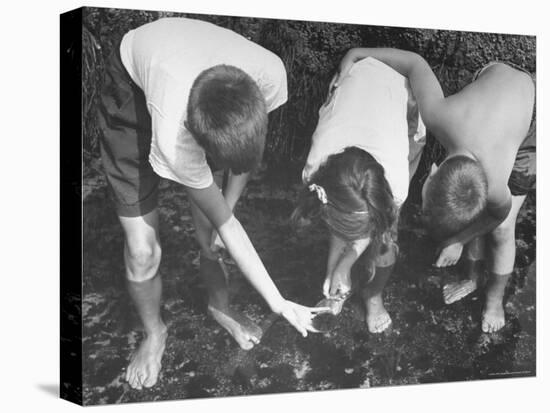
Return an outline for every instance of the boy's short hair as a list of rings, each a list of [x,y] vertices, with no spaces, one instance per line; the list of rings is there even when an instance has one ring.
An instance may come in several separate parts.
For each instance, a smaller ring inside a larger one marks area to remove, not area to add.
[[[217,167],[231,170],[236,174],[247,172],[255,168],[261,161],[265,144],[268,120],[265,100],[255,81],[246,73],[237,67],[226,65],[218,65],[205,70],[195,79],[190,92],[187,108],[187,119],[186,126]]]
[[[446,159],[432,176],[425,189],[425,197],[423,204],[422,218],[432,236],[438,240],[444,240],[460,232],[478,217],[483,211],[487,203],[487,179],[484,171],[479,163],[475,160],[466,156],[458,155]]]

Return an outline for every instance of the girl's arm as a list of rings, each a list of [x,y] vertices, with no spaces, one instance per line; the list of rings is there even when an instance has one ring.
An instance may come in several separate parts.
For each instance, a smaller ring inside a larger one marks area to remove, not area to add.
[[[337,237],[330,233],[329,246],[329,252],[328,256],[326,276],[327,278],[331,276],[340,258],[345,250],[347,243],[342,239]]]
[[[366,249],[370,243],[370,238],[361,239],[351,242],[347,242],[331,234],[331,245],[337,246],[338,248],[334,254],[339,253],[335,264],[332,271],[328,272],[323,287],[323,293],[327,298],[333,296],[339,292],[343,294],[351,289],[351,285],[346,286],[337,284],[336,280],[341,280],[348,279],[353,265],[359,257]],[[332,250],[329,254],[329,264],[330,262],[330,254]]]
[[[401,74],[409,79],[412,91],[418,103],[421,115],[428,128],[433,129],[441,121],[442,113],[442,104],[445,99],[442,89],[436,77],[428,63],[419,55],[412,52],[390,48],[354,48],[349,50],[341,62],[339,68],[339,72],[334,78],[332,83],[337,87],[339,81],[345,77],[354,63],[367,57],[372,57],[388,65]]]

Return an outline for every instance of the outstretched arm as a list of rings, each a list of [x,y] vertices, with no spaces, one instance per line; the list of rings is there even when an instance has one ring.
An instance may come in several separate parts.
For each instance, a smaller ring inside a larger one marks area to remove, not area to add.
[[[243,192],[249,179],[250,173],[245,173],[238,175],[236,175],[231,172],[230,171],[229,175],[226,188],[224,190],[224,197],[227,204],[231,211],[233,211],[235,206]],[[212,245],[215,250],[225,249],[225,246],[221,240],[219,234],[215,231],[209,232],[212,234],[210,239]]]
[[[247,183],[250,175],[250,173],[245,173],[238,175],[236,175],[231,172],[230,171],[227,186],[224,191],[224,197],[230,209],[233,210],[237,202],[242,194]]]
[[[328,298],[339,294],[344,295],[351,290],[351,282],[350,275],[352,266],[366,249],[370,243],[370,238],[361,239],[351,242],[347,242],[331,234],[331,237],[326,279],[323,286],[323,295]]]
[[[427,62],[419,55],[415,53],[398,49],[388,48],[354,48],[349,50],[342,60],[339,67],[339,71],[331,83],[331,87],[333,86],[337,87],[339,81],[345,77],[354,63],[367,57],[372,57],[388,65],[401,74],[409,79],[412,91],[418,103],[421,115],[428,128],[432,129],[439,123],[441,115],[441,104],[445,100],[443,92],[438,80]]]
[[[307,330],[314,331],[311,325],[311,319],[315,313],[326,309],[317,308],[313,309],[305,307],[284,299],[271,279],[246,233],[240,223],[234,216],[215,183],[212,183],[208,188],[202,189],[186,188],[191,199],[207,218],[218,232],[228,251],[244,275],[252,285],[263,297],[273,312],[283,315],[303,336],[307,335]]]

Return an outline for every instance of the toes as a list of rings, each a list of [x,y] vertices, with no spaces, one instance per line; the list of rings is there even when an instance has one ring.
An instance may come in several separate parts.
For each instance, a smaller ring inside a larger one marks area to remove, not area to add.
[[[153,387],[156,383],[156,378],[149,377],[148,379],[143,382],[143,387],[148,388],[149,388]]]
[[[255,335],[250,333],[245,333],[247,334],[244,334],[246,344],[247,342],[249,346],[247,349],[251,349],[252,348],[257,344],[258,344],[260,340]]]
[[[136,388],[136,382],[135,384],[136,376],[136,372],[134,367],[133,366],[129,366],[127,370],[126,376],[126,380],[132,388]]]
[[[148,366],[146,366],[144,370],[140,376],[139,377],[140,384],[144,387],[149,387],[145,384],[148,383],[151,378],[153,378],[151,372],[151,368]]]
[[[137,376],[138,375],[134,372],[133,372],[130,377],[129,383],[130,387],[134,389],[138,389],[139,387],[139,382]]]
[[[482,322],[482,331],[486,333],[490,332],[489,331],[489,325],[484,319]]]
[[[391,324],[392,321],[389,315],[384,315],[386,316],[379,317],[371,321],[372,322],[367,321],[367,325],[369,332],[377,334],[377,333],[381,333],[387,329]]]
[[[153,373],[149,372],[146,378],[142,382],[143,386],[147,388],[153,387],[156,384],[158,376],[158,372]]]
[[[382,323],[378,325],[378,332],[380,333],[386,330],[391,324],[391,320],[388,315],[388,318],[384,319]]]
[[[494,323],[493,330],[494,334],[495,333],[499,331],[504,327],[505,323],[501,320],[497,321],[499,322]]]
[[[145,375],[146,374],[142,372],[138,370],[137,369],[135,376],[134,382],[135,386],[136,389],[140,390],[142,389],[143,379]]]
[[[240,347],[245,350],[249,350],[253,348],[254,347],[254,343],[252,341],[248,340],[244,341],[239,342]]]

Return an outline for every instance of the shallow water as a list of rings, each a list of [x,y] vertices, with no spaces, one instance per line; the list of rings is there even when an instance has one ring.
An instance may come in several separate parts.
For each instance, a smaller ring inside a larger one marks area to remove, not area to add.
[[[454,270],[439,270],[431,267],[433,246],[415,220],[415,207],[410,206],[403,211],[399,234],[400,252],[399,261],[384,293],[386,306],[393,320],[392,328],[378,336],[367,332],[362,306],[354,296],[349,299],[343,310],[322,334],[311,334],[304,339],[280,317],[269,326],[260,344],[250,352],[241,351],[228,334],[206,315],[205,291],[198,274],[198,247],[195,241],[187,202],[183,193],[176,185],[164,183],[161,193],[161,238],[163,257],[160,270],[164,280],[163,314],[170,330],[159,383],[152,390],[134,391],[123,381],[124,370],[142,335],[137,317],[124,291],[121,230],[101,188],[85,204],[84,367],[84,404],[110,403],[347,388],[362,388],[393,385],[528,376],[535,376],[535,224],[534,197],[529,198],[520,215],[517,230],[517,269],[509,286],[505,308],[507,319],[505,328],[497,334],[489,335],[481,332],[482,292],[476,292],[459,302],[445,306],[441,292],[442,284],[456,275]],[[269,189],[262,181],[253,181],[235,213],[251,238],[273,279],[285,297],[307,305],[314,305],[320,300],[327,246],[324,229],[318,227],[297,234],[287,223],[297,189]],[[269,317],[269,310],[261,298],[248,284],[233,265],[229,265],[235,306],[259,323]]]

